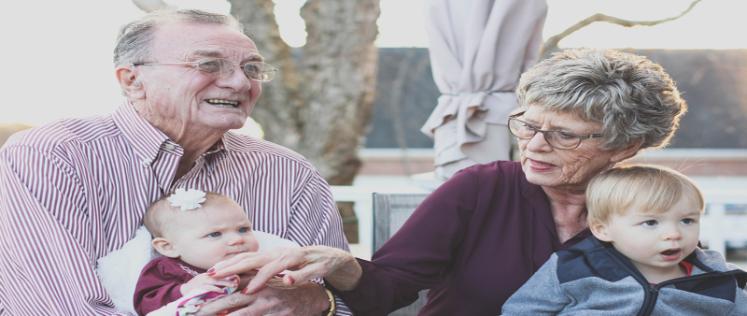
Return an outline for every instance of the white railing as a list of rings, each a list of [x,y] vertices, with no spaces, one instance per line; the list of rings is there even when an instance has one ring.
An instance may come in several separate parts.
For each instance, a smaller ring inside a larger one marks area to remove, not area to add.
[[[736,188],[730,189],[724,188],[716,189],[716,188],[704,190],[707,205],[706,212],[701,221],[701,241],[709,248],[725,254],[727,242],[734,246],[743,247],[747,242],[747,185],[741,188]]]
[[[350,202],[355,203],[353,207],[358,221],[358,243],[351,243],[350,248],[352,253],[359,258],[370,259],[373,252],[373,229],[374,225],[373,212],[373,193],[423,193],[428,191],[411,184],[404,184],[400,181],[395,180],[388,184],[385,179],[382,184],[367,186],[363,185],[347,186],[332,186],[332,192],[334,197],[337,202]]]
[[[358,243],[350,243],[350,251],[357,257],[369,260],[372,254],[373,238],[373,207],[372,191],[361,189],[354,186],[332,186],[332,192],[337,202],[350,202],[354,203],[353,208],[357,217],[358,235]]]
[[[741,179],[737,181],[723,181],[718,179],[696,181],[704,192],[707,204],[707,213],[702,217],[701,232],[701,241],[710,248],[725,254],[727,242],[737,246],[747,245],[747,179]],[[417,193],[426,192],[425,190],[409,187],[377,185],[379,186],[332,186],[332,192],[337,202],[354,202],[354,209],[358,222],[358,243],[350,244],[351,252],[358,257],[367,259],[371,258],[373,243],[373,201],[372,196],[373,192],[388,193]]]

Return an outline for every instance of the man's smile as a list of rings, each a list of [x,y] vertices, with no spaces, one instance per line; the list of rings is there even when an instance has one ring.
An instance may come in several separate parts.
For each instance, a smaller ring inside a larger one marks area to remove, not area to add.
[[[239,101],[224,99],[210,98],[212,99],[207,99],[204,101],[212,105],[228,107],[236,108],[238,107],[240,103]]]

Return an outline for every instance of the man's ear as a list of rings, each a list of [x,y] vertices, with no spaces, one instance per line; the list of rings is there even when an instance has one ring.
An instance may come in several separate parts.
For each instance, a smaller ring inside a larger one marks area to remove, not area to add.
[[[176,258],[180,256],[178,252],[168,240],[161,237],[157,237],[152,240],[152,247],[159,253],[167,257]]]
[[[593,235],[598,239],[605,242],[610,242],[612,241],[609,235],[607,225],[606,223],[597,222],[593,222],[589,227]]]
[[[638,139],[627,146],[621,149],[616,150],[616,153],[613,154],[610,160],[614,163],[617,163],[632,157],[637,154],[640,149],[644,139]]]
[[[122,90],[127,97],[132,100],[139,99],[143,99],[145,96],[145,91],[143,87],[142,83],[139,77],[139,73],[131,66],[122,66],[116,68],[115,73],[117,80],[119,83]]]

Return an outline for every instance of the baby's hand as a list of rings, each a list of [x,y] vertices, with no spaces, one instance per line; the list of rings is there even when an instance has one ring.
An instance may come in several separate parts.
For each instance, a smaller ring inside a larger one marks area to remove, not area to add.
[[[189,281],[181,286],[180,289],[181,294],[184,295],[196,289],[207,292],[221,292],[223,287],[238,287],[239,277],[235,275],[220,279],[216,279],[210,276],[206,273],[202,273],[194,277]]]

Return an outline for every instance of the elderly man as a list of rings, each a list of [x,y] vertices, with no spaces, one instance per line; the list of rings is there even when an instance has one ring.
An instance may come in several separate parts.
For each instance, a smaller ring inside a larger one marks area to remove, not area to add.
[[[271,143],[229,132],[243,126],[261,94],[261,82],[271,80],[274,69],[265,63],[253,41],[243,34],[237,21],[231,17],[196,11],[169,11],[151,14],[125,26],[120,34],[114,55],[116,77],[128,101],[111,115],[87,119],[67,119],[21,133],[9,140],[0,153],[0,315],[109,315],[118,313],[94,272],[97,259],[119,248],[134,235],[149,204],[177,188],[195,188],[222,193],[236,200],[249,214],[255,229],[275,234],[305,245],[320,244],[347,249],[340,218],[326,182],[310,164],[296,153]],[[266,289],[255,295],[230,297],[228,301],[246,304],[242,312],[249,314],[317,315],[334,308],[330,293],[321,286],[313,284],[289,290]],[[92,102],[81,90],[81,102]]]

